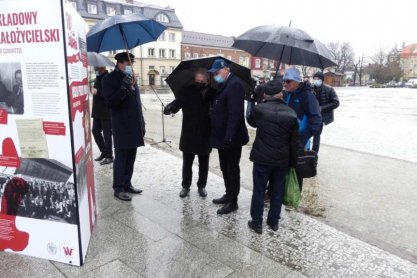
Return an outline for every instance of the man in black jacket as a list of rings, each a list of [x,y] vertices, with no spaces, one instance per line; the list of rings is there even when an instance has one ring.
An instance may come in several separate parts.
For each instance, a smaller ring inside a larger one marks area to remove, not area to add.
[[[95,68],[96,75],[96,79],[94,85],[93,95],[92,116],[93,120],[92,131],[95,141],[101,153],[100,156],[95,159],[97,161],[101,161],[100,164],[103,165],[108,164],[113,162],[113,153],[112,138],[111,125],[110,110],[106,101],[103,95],[102,83],[103,77],[109,73],[104,66]]]
[[[131,181],[136,157],[137,147],[144,146],[145,126],[139,90],[133,72],[131,62],[134,58],[134,55],[129,53],[130,59],[125,51],[116,55],[117,64],[113,72],[109,73],[102,80],[103,94],[109,105],[111,111],[112,127],[115,151],[115,157],[113,169],[113,186],[115,198],[125,201],[130,201],[132,197],[127,193],[139,194],[143,191],[133,187]]]
[[[253,105],[248,105],[249,111],[248,123],[257,129],[255,139],[250,156],[250,160],[254,162],[253,171],[253,192],[251,204],[251,218],[253,219],[248,222],[248,226],[257,233],[262,233],[262,227],[264,204],[264,197],[268,182],[271,189],[271,193],[270,200],[271,204],[267,219],[267,225],[273,230],[277,232],[283,198],[286,174],[288,173],[289,168],[294,168],[296,164],[298,147],[298,122],[296,113],[282,100],[282,83],[270,80],[265,87],[265,98],[264,103],[258,104],[253,109]]]
[[[249,141],[248,132],[245,123],[244,106],[245,92],[240,80],[232,73],[223,59],[216,59],[213,63],[209,72],[214,74],[215,81],[220,84],[219,89],[215,96],[211,116],[212,128],[211,141],[212,147],[217,148],[219,154],[220,166],[223,176],[226,189],[226,194],[219,198],[213,200],[213,203],[224,205],[216,212],[219,214],[226,214],[238,210],[238,195],[240,191],[240,170],[239,165],[241,156],[242,148]]]
[[[177,98],[165,107],[164,114],[168,115],[177,113],[181,108],[183,113],[182,126],[179,149],[183,152],[182,185],[182,189],[179,196],[184,199],[189,193],[192,180],[192,167],[195,155],[198,155],[199,167],[199,178],[197,183],[199,195],[206,198],[207,194],[205,188],[207,181],[209,162],[209,158],[211,150],[210,141],[210,131],[211,131],[209,110],[210,108],[210,97],[214,92],[208,85],[208,79],[206,69],[200,69],[195,73],[194,80],[194,84],[183,89]]]
[[[319,152],[320,142],[320,138],[324,125],[328,125],[334,121],[334,111],[339,105],[339,100],[337,95],[334,89],[328,85],[324,84],[324,75],[321,71],[314,74],[313,89],[319,103],[321,111],[322,119],[322,123],[319,129],[315,134],[313,138],[313,145],[312,149],[317,153]]]
[[[8,105],[14,108],[13,109],[14,114],[24,114],[24,97],[23,92],[22,77],[22,73],[20,69],[15,72],[15,80],[16,84],[13,86],[12,95],[10,96]]]

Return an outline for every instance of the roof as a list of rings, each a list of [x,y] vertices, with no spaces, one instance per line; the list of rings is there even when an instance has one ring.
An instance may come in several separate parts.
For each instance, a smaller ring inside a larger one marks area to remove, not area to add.
[[[182,43],[184,44],[188,44],[202,46],[207,46],[221,48],[232,48],[232,46],[234,42],[234,38],[226,36],[203,33],[191,31],[183,31],[182,38]]]
[[[407,58],[411,56],[417,56],[417,44],[412,44],[402,49],[400,53],[400,57],[403,58]]]
[[[157,15],[164,14],[168,17],[169,21],[168,23],[162,22],[160,23],[168,27],[182,29],[183,27],[175,12],[175,9],[168,7],[161,7],[154,5],[147,4],[140,2],[136,1],[120,0],[97,0],[97,2],[91,2],[83,0],[69,0],[72,2],[77,2],[77,11],[83,18],[87,18],[101,20],[109,17],[106,12],[107,5],[108,6],[114,7],[116,11],[116,15],[120,15],[124,14],[124,9],[130,9],[134,13],[139,13],[147,17],[152,19],[156,19]],[[97,14],[88,13],[87,3],[92,4],[97,3]]]

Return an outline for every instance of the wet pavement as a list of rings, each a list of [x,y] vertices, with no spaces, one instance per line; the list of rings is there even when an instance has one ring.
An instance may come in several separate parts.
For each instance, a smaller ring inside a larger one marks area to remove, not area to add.
[[[96,166],[97,209],[99,214],[87,255],[86,264],[81,268],[8,253],[0,253],[0,273],[2,277],[265,277],[417,277],[417,265],[341,232],[311,217],[300,213],[283,211],[279,232],[266,231],[261,235],[251,232],[247,227],[251,194],[250,190],[242,189],[239,202],[240,208],[237,212],[226,216],[219,216],[215,213],[218,207],[211,202],[212,198],[220,196],[224,191],[222,179],[217,175],[210,172],[207,190],[209,195],[205,199],[198,196],[195,176],[190,196],[183,199],[178,197],[181,174],[179,170],[182,164],[181,159],[149,146],[139,149],[133,184],[144,188],[144,194],[134,197],[132,202],[120,202],[113,197],[111,187],[112,165]]]
[[[333,227],[359,239],[417,264],[417,223],[415,213],[417,206],[415,199],[417,195],[417,149],[413,138],[417,138],[417,90],[405,89],[336,88],[342,104],[335,113],[335,122],[325,127],[322,138],[323,143],[319,157],[318,176],[305,181],[301,211]],[[159,103],[153,94],[144,94],[143,101],[148,110],[144,113],[147,121],[147,137],[159,142],[162,138],[162,129]],[[172,149],[161,143],[158,147],[181,158],[181,153],[178,149],[182,115],[179,113],[173,117],[165,116],[165,133],[168,140],[172,140]],[[241,163],[242,187],[252,190],[252,164],[248,158],[255,135],[255,129],[249,128],[251,142],[243,148]],[[210,170],[221,176],[217,154],[214,149],[210,159]],[[172,94],[165,94],[161,97],[166,104],[172,99]]]

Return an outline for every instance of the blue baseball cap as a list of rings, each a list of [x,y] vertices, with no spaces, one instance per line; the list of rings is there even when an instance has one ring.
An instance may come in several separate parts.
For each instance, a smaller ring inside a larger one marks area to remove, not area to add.
[[[213,73],[223,68],[228,66],[226,62],[222,59],[216,59],[211,66],[211,67],[208,71],[209,73]]]
[[[291,68],[286,69],[283,77],[283,81],[290,80],[300,83],[302,81],[301,78],[300,71],[297,69],[293,67]]]

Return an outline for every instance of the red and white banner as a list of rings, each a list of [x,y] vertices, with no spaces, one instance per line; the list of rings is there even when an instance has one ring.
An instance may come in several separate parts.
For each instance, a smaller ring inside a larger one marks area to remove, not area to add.
[[[89,92],[87,75],[86,24],[69,3],[62,0],[1,0],[0,5],[0,188],[0,251],[6,251],[39,257],[75,265],[83,265],[96,216],[94,177],[90,129]]]

